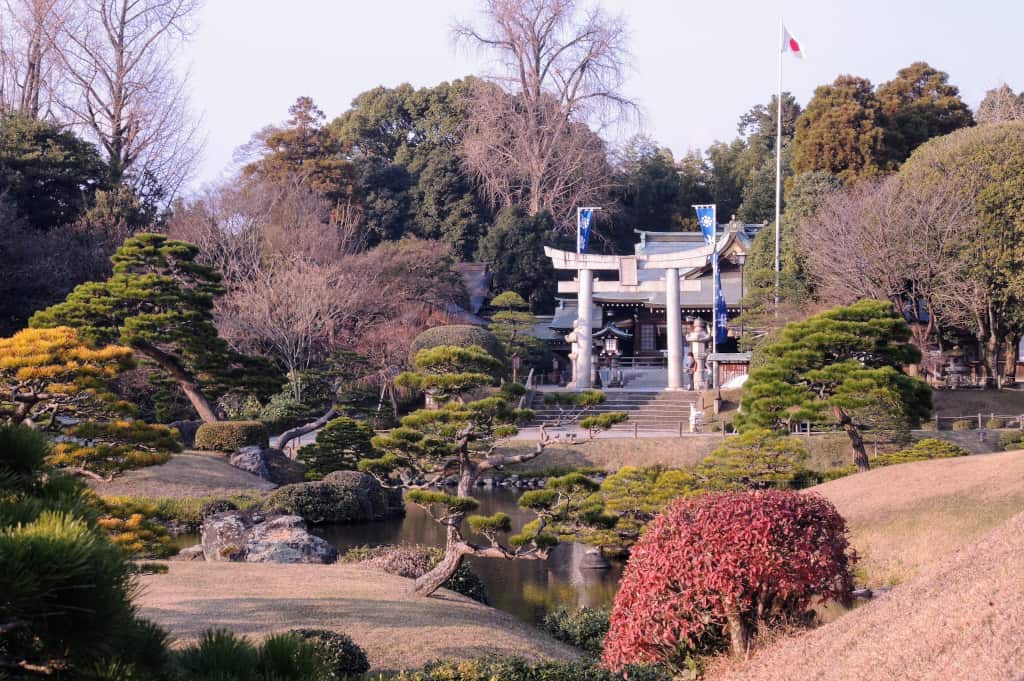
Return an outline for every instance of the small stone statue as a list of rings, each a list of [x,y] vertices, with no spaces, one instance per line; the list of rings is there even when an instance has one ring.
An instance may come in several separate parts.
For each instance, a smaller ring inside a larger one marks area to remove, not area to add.
[[[565,341],[570,344],[571,348],[569,355],[572,371],[572,385],[575,386],[578,378],[579,336],[579,319],[573,320],[573,328],[571,332],[564,337]]]

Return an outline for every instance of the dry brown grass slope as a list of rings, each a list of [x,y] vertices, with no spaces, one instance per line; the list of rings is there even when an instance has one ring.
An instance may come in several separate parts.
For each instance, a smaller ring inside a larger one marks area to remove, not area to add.
[[[858,581],[869,586],[896,584],[911,578],[923,567],[946,556],[962,546],[977,539],[1012,516],[1024,510],[1024,450],[890,466],[836,480],[812,488],[832,501],[850,525],[852,543],[862,557],[858,571]]]
[[[142,593],[136,600],[141,615],[169,629],[179,643],[195,640],[205,629],[222,627],[255,639],[293,628],[323,628],[347,633],[366,651],[374,670],[412,669],[438,658],[470,658],[492,654],[521,656],[532,659],[574,659],[578,653],[511,615],[443,589],[429,599],[410,596],[411,580],[352,565],[301,565],[192,562],[170,562],[168,574],[141,577]]]
[[[741,664],[724,663],[709,674],[709,681],[1021,681],[1024,671],[1024,514],[1018,514],[979,540],[922,570],[921,574],[887,594],[818,629],[776,642]]]

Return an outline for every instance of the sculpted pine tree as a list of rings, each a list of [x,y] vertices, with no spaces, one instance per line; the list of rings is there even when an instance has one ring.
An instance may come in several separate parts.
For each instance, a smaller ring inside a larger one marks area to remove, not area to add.
[[[536,513],[537,518],[503,541],[502,536],[512,531],[511,518],[502,512],[489,516],[469,515],[479,506],[473,495],[479,475],[509,465],[526,462],[539,456],[553,440],[542,427],[534,449],[508,454],[497,452],[498,443],[518,432],[517,425],[529,421],[534,414],[530,410],[513,408],[506,393],[469,400],[467,394],[493,383],[491,372],[500,369],[500,363],[479,347],[442,346],[422,351],[416,357],[416,370],[399,376],[399,383],[444,395],[449,400],[439,408],[419,410],[403,418],[400,427],[373,439],[373,446],[380,456],[359,461],[358,470],[374,475],[384,486],[407,489],[406,499],[423,507],[446,531],[445,555],[436,567],[416,580],[414,590],[417,595],[430,596],[456,572],[465,556],[534,560],[545,559],[558,539],[548,526],[568,527],[572,522],[588,522],[584,503],[598,485],[578,473],[549,480],[546,489],[529,491],[520,497],[519,505]],[[450,476],[457,480],[454,493],[433,488]],[[464,523],[485,541],[479,544],[464,533]]]
[[[866,300],[847,307],[841,307],[816,315],[805,321],[787,324],[780,332],[778,340],[757,349],[762,359],[760,368],[754,369],[744,388],[742,411],[735,420],[741,434],[760,428],[787,432],[792,424],[806,422],[836,425],[849,435],[857,470],[864,471],[870,468],[861,430],[873,425],[870,421],[883,417],[888,421],[899,419],[913,426],[929,415],[931,407],[930,389],[924,382],[901,373],[902,367],[920,361],[920,351],[908,343],[912,333],[903,318],[895,314],[889,302]]]
[[[206,393],[207,388],[217,391],[231,385],[247,385],[264,388],[263,380],[271,374],[266,364],[234,352],[218,334],[213,322],[213,298],[221,293],[220,277],[210,268],[197,262],[198,248],[192,244],[171,240],[161,234],[140,234],[126,240],[111,259],[114,273],[107,281],[86,283],[75,288],[65,301],[35,314],[29,322],[34,329],[67,326],[76,329],[83,340],[94,343],[121,343],[153,362],[169,377],[175,381],[204,421],[217,421],[217,415]]]

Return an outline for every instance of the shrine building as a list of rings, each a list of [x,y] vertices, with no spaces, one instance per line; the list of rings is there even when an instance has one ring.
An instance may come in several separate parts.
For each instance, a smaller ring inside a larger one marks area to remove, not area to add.
[[[636,230],[639,237],[632,255],[581,254],[545,247],[556,270],[576,270],[574,279],[558,282],[559,305],[550,319],[542,320],[537,332],[564,362],[559,382],[577,390],[597,386],[630,389],[699,389],[713,385],[726,385],[746,372],[750,354],[737,352],[738,327],[730,323],[728,337],[712,356],[710,339],[714,298],[711,250],[700,232],[655,232]],[[741,313],[740,303],[745,293],[744,265],[754,236],[765,225],[734,222],[719,226],[716,234],[721,284],[730,321]]]

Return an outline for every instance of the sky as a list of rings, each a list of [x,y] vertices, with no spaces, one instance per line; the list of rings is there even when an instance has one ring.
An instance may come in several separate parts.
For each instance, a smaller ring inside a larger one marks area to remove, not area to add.
[[[974,109],[987,90],[1005,82],[1018,91],[1024,88],[1024,61],[1017,45],[1024,20],[1024,3],[1019,0],[858,0],[600,0],[606,10],[626,16],[633,60],[624,91],[641,105],[641,119],[622,126],[612,134],[620,140],[641,131],[678,155],[735,137],[738,117],[757,103],[767,103],[778,88],[779,17],[807,52],[803,61],[784,54],[783,86],[805,106],[816,86],[833,81],[842,72],[866,77],[877,84],[894,77],[898,69],[920,59],[948,73],[966,102]],[[298,96],[311,96],[330,119],[341,114],[357,94],[379,85],[392,86],[407,82],[421,88],[488,69],[485,56],[452,48],[449,29],[455,20],[478,17],[478,0],[206,0],[191,41],[180,49],[182,68],[187,69],[192,104],[206,137],[204,152],[192,189],[228,177],[235,168],[234,152],[261,128],[287,119],[287,109]]]

